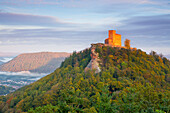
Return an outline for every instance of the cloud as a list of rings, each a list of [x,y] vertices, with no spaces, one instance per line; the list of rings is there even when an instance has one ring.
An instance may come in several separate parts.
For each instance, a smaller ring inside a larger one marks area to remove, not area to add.
[[[14,72],[6,72],[0,71],[1,76],[2,75],[11,76],[28,76],[33,77],[31,76],[35,77],[33,76],[37,77],[46,75],[49,73],[32,73],[28,71]]]
[[[60,31],[53,29],[26,29],[22,30],[18,29],[13,29],[15,30],[10,31],[10,35],[9,33],[5,34],[1,34],[0,37],[1,35],[0,41],[2,41],[1,47],[3,46],[7,46],[28,45],[32,45],[30,46],[37,45],[55,45],[57,44],[65,47],[65,45],[70,44],[74,45],[86,43],[87,44],[91,42],[93,42],[97,40],[101,40],[102,42],[103,36],[104,38],[107,34],[107,31],[70,31]]]
[[[130,18],[122,21],[122,26],[120,26],[120,29],[124,30],[124,32],[129,33],[131,32],[134,35],[138,34],[139,36],[139,34],[151,36],[151,35],[154,36],[163,36],[161,37],[165,36],[166,37],[170,35],[170,32],[168,32],[170,29],[170,14],[168,14],[166,15],[149,16],[139,16]]]
[[[155,25],[163,25],[170,24],[170,14],[166,14],[168,15],[163,15],[149,16],[142,16],[136,17],[132,19],[126,20],[127,23],[137,25],[145,26],[149,26],[152,25],[150,26]]]
[[[107,31],[58,31],[54,29],[26,29],[22,30],[16,29],[17,30],[12,30],[10,34],[6,34],[0,35],[1,36],[0,40],[3,42],[0,46],[1,48],[1,52],[6,52],[4,51],[13,52],[11,51],[20,52],[30,52],[49,51],[55,51],[53,52],[60,51],[64,51],[71,52],[75,50],[78,51],[86,48],[90,46],[91,43],[103,42],[104,38],[107,37]]]
[[[159,4],[159,6],[162,1],[148,0],[49,0],[51,1],[47,0],[14,0],[16,1],[8,0],[1,0],[0,3],[2,5],[12,6],[12,5],[16,6],[15,5],[23,6],[21,5],[55,5],[63,7],[93,7],[91,6],[96,7],[96,5],[99,6],[113,4],[111,5],[116,4]]]
[[[32,29],[36,29],[40,28],[40,29],[44,27],[45,29],[50,28],[54,28],[60,30],[75,30],[96,29],[97,26],[98,28],[101,26],[101,22],[103,24],[108,24],[108,22],[107,21],[99,20],[99,19],[94,21],[96,22],[90,22],[86,20],[84,22],[83,19],[80,19],[81,22],[76,21],[73,19],[64,20],[57,18],[53,16],[44,16],[38,15],[26,14],[12,13],[8,13],[0,12],[0,30],[8,29],[24,29],[22,28],[28,29],[28,28]],[[13,26],[15,27],[12,27]]]
[[[3,59],[0,59],[1,62],[5,62],[4,63],[9,61],[13,59],[14,58],[7,57],[3,57]]]
[[[0,24],[3,25],[27,25],[42,26],[59,26],[70,25],[67,23],[65,23],[57,18],[49,16],[34,15],[28,14],[22,14],[12,13],[8,13],[0,12]]]
[[[43,38],[41,39],[45,38],[48,39],[56,37],[55,38],[55,39],[60,40],[65,40],[69,39],[74,40],[76,37],[79,40],[84,40],[80,37],[84,37],[83,38],[88,40],[89,38],[87,37],[91,36],[95,36],[95,35],[99,36],[105,32],[100,30],[99,31],[95,30],[97,31],[91,30],[93,31],[87,30],[78,30],[80,29],[74,30],[59,30],[54,28],[50,28],[48,29],[20,29],[4,30],[0,31],[0,40],[2,43],[3,44],[4,42],[9,43],[16,42],[14,41],[9,41],[6,39],[15,39],[19,41],[25,40],[26,38],[30,39],[35,38],[33,39],[39,38]],[[8,32],[5,34],[6,33],[1,34],[1,32]]]
[[[140,16],[132,17],[128,19],[121,21],[122,22],[121,26],[117,27],[117,29],[122,35],[124,41],[126,37],[127,38],[131,40],[131,43],[133,47],[141,48],[145,48],[146,51],[149,52],[152,50],[154,50],[160,53],[162,52],[165,54],[166,54],[170,53],[170,47],[169,43],[170,35],[170,15],[169,14],[165,15],[149,16]]]
[[[153,4],[158,3],[151,0],[118,0],[120,1],[116,0],[100,0],[98,1],[106,3],[119,4],[125,4],[129,3],[134,4]]]
[[[59,0],[49,0],[51,1],[47,0],[14,0],[16,1],[8,0],[1,0],[0,3],[1,5],[14,6],[19,6],[25,4],[29,5],[27,4],[32,5],[58,5],[59,4]]]

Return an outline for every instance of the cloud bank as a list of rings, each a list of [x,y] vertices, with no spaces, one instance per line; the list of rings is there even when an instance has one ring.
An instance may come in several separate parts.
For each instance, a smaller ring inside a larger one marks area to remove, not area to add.
[[[4,57],[2,58],[0,58],[0,61],[4,63],[5,63],[13,59],[14,58]]]
[[[2,75],[13,76],[30,76],[34,77],[43,76],[47,75],[47,73],[39,73],[41,74],[37,73],[32,73],[28,71],[14,72],[4,72],[0,71],[1,76]]]
[[[23,25],[21,26],[27,25],[32,26],[30,25],[37,26],[51,26],[55,25],[56,26],[64,25],[67,24],[58,19],[54,17],[48,16],[34,15],[28,14],[24,14],[10,13],[0,12],[0,24],[3,25]]]

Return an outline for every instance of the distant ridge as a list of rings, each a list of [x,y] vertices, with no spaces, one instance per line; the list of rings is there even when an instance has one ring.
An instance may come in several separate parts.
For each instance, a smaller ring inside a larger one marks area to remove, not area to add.
[[[16,57],[12,60],[0,66],[0,71],[10,71],[12,72],[27,71],[41,73],[48,73],[52,72],[57,68],[58,68],[63,60],[70,55],[70,53],[62,52],[39,52],[37,53],[27,53],[21,54]]]

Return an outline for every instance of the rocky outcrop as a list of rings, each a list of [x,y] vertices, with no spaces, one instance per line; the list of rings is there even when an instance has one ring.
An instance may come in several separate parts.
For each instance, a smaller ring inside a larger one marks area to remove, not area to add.
[[[95,44],[91,44],[91,60],[85,69],[85,72],[89,70],[93,70],[96,72],[94,73],[99,73],[101,71],[99,65],[100,60],[98,56],[99,56],[98,53],[95,52],[95,47],[96,45]]]

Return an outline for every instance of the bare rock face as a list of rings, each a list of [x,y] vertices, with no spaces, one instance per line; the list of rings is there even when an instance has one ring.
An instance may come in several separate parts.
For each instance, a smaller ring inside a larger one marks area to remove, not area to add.
[[[99,54],[95,52],[95,45],[92,44],[91,51],[91,60],[85,69],[85,72],[89,70],[95,70],[95,73],[99,73],[101,71],[99,67],[100,58],[99,60],[98,55]]]
[[[12,60],[4,64],[0,65],[0,71],[8,71],[12,72],[27,71],[41,73],[49,73],[54,71],[55,69],[59,67],[62,61],[64,61],[65,57],[67,57],[71,54],[70,53],[60,52],[42,52],[38,53],[27,53],[19,55]]]

